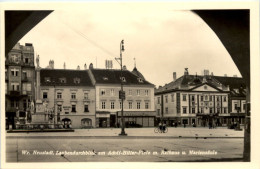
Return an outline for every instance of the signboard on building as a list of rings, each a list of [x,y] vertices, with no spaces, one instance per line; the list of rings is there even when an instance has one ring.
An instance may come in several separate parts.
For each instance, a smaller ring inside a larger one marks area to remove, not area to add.
[[[155,111],[152,111],[148,112],[124,112],[124,116],[156,116],[156,112]],[[121,116],[121,112],[118,112],[118,116]]]

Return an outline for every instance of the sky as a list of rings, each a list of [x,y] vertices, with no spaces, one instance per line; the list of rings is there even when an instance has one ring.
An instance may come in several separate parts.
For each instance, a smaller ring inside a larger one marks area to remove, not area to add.
[[[161,3],[98,3],[90,3],[79,5],[59,7],[36,26],[20,40],[20,44],[29,43],[33,43],[36,54],[40,56],[40,65],[43,69],[48,66],[49,60],[54,60],[54,67],[61,70],[65,61],[67,69],[76,69],[78,64],[82,70],[85,64],[93,63],[94,68],[105,68],[105,60],[113,60],[113,68],[119,69],[120,65],[115,60],[120,54],[120,43],[123,39],[125,50],[122,54],[123,60],[123,65],[126,65],[127,69],[132,71],[135,64],[134,57],[136,60],[136,68],[144,75],[145,79],[157,86],[166,84],[173,80],[173,72],[177,72],[177,78],[183,76],[185,67],[189,69],[189,74],[196,74],[201,75],[203,70],[207,69],[215,75],[220,76],[231,76],[236,75],[242,77],[227,51],[213,31],[209,27],[199,16],[189,10],[175,10],[174,5]]]

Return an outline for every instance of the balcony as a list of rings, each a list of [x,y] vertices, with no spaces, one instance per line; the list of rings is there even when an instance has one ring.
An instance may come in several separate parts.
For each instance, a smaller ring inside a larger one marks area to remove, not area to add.
[[[10,91],[6,94],[9,95],[11,97],[19,97],[20,95],[20,91]]]

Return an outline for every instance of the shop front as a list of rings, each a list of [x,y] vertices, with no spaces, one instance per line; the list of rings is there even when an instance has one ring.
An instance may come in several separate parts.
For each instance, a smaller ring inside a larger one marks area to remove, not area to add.
[[[96,127],[101,128],[111,127],[110,126],[110,112],[104,111],[99,111],[101,112],[96,112]]]
[[[123,115],[124,115],[125,122],[125,126],[128,128],[133,127],[154,127],[155,125],[156,116],[156,112],[154,111],[144,112],[132,111],[134,112],[125,111]],[[121,112],[117,112],[117,123],[120,127],[121,125]]]

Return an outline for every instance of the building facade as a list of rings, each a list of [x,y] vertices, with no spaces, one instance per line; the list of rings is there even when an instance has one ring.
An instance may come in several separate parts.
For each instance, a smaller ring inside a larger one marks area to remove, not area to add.
[[[95,86],[96,94],[96,127],[119,127],[121,124],[121,109],[123,105],[125,122],[126,127],[143,127],[154,126],[155,119],[154,102],[154,85],[145,80],[143,77],[135,75],[136,74],[125,69],[122,72],[122,76],[120,70],[112,69],[94,69],[93,66],[90,66],[89,71],[92,81]],[[121,79],[123,84],[123,90],[125,93],[125,99],[122,103],[119,97],[119,92],[121,89]]]
[[[32,44],[28,43],[21,45],[18,42],[9,53],[5,57],[5,101],[6,123],[6,128],[17,128],[21,123],[21,125],[26,123],[25,119],[26,119],[27,114],[30,110],[31,104],[34,100],[35,94],[34,88],[35,82],[35,77],[34,54],[34,48]]]
[[[176,80],[176,73],[174,73],[174,81],[164,86],[157,89],[155,93],[155,107],[157,114],[157,122],[163,120],[167,125],[172,126],[176,124],[179,125],[208,126],[226,126],[232,123],[237,122],[243,123],[245,108],[245,84],[242,78],[232,77],[222,77],[206,74],[202,76],[194,75],[189,75],[188,71],[186,68],[184,75]],[[241,86],[240,92],[244,91],[244,95],[239,93],[239,97],[235,95],[234,91],[238,85]],[[237,111],[239,106],[239,113]]]
[[[33,116],[33,121],[40,121],[36,119],[39,118],[41,113],[45,114],[46,118],[40,118],[47,123],[50,121],[63,126],[63,128],[91,128],[96,126],[95,121],[95,89],[90,79],[89,75],[88,70],[75,70],[53,69],[39,69],[39,79],[40,83],[38,91],[38,96],[37,100],[41,100],[41,101],[46,108],[45,108],[44,112],[38,112],[39,116]]]

